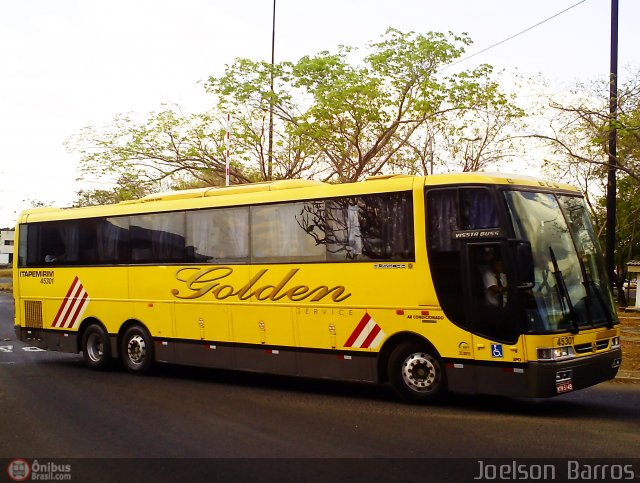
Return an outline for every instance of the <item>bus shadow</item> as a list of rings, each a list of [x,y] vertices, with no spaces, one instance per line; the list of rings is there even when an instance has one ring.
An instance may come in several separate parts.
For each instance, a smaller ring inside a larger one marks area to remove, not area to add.
[[[640,391],[635,391],[635,397],[621,400],[601,394],[595,397],[594,393],[587,394],[584,390],[572,394],[545,399],[524,399],[482,395],[448,395],[447,407],[462,409],[472,412],[534,417],[572,419],[576,420],[587,419],[598,419],[632,421],[640,422],[640,414],[637,409],[640,404]]]
[[[246,388],[252,388],[330,396],[344,398],[352,398],[388,401],[398,401],[393,392],[389,387],[383,385],[326,379],[314,379],[302,377],[268,374],[255,372],[193,367],[169,364],[161,364],[154,371],[154,376],[159,377],[234,386]]]
[[[408,406],[403,404],[388,385],[383,385],[322,379],[316,379],[221,369],[194,367],[170,364],[158,364],[150,375],[151,379],[182,383],[191,382],[282,392],[281,391],[314,396],[375,401],[443,414],[460,410],[467,412],[545,418],[618,420],[639,422],[640,390],[630,391],[624,397],[614,394],[614,385],[609,385],[597,392],[588,389],[550,399],[521,399],[497,396],[450,394],[436,404]],[[72,358],[43,360],[37,364],[52,365],[79,373],[84,372],[94,379],[97,373],[85,367],[81,357]],[[116,364],[112,370],[101,373],[110,378],[128,376],[120,364]]]

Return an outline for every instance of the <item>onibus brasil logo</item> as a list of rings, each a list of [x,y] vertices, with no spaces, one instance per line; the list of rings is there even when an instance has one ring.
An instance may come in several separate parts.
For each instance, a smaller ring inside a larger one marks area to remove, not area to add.
[[[33,480],[58,481],[71,481],[71,465],[51,462],[41,462],[34,460],[30,463],[23,459],[18,458],[10,462],[7,468],[8,475],[13,481],[22,482],[29,479]]]

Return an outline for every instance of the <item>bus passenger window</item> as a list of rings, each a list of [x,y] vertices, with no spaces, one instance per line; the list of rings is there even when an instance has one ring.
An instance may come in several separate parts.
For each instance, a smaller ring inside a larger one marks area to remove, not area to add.
[[[251,258],[253,263],[273,263],[312,261],[326,261],[326,252],[324,244],[317,243],[315,238],[304,227],[301,217],[305,217],[309,211],[308,207],[309,203],[304,202],[300,203],[287,203],[263,206],[257,205],[251,207]]]
[[[413,221],[413,207],[410,193],[399,192],[330,199],[326,201],[325,241],[328,259],[337,261],[346,260],[352,261],[369,260],[415,260]]]
[[[186,227],[186,242],[189,255],[188,261],[199,263],[248,263],[249,257],[249,207],[235,207],[233,208],[219,208],[187,212]]]
[[[185,260],[184,212],[169,212],[156,214],[132,216],[130,224],[131,262],[181,262]]]

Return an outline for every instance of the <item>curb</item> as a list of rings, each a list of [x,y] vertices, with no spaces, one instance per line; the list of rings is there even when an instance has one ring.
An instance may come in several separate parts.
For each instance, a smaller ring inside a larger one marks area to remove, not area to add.
[[[620,376],[622,377],[617,377],[611,382],[620,383],[624,383],[639,384],[640,382],[640,377],[624,376]]]

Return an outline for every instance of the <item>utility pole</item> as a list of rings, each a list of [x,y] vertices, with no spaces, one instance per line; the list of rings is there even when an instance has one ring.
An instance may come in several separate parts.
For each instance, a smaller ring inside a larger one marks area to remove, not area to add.
[[[270,93],[269,126],[268,149],[267,174],[267,180],[272,180],[273,170],[273,122],[274,100],[274,76],[275,54],[275,24],[276,4],[276,0],[273,0],[272,31],[271,54]]]
[[[616,127],[617,119],[618,96],[617,87],[618,55],[618,0],[612,0],[611,5],[611,31],[610,76],[609,151],[607,194],[606,204],[607,208],[606,227],[606,245],[605,249],[606,269],[611,281],[614,282],[615,259],[616,223],[616,202],[617,190],[616,181],[617,159],[617,131]]]

